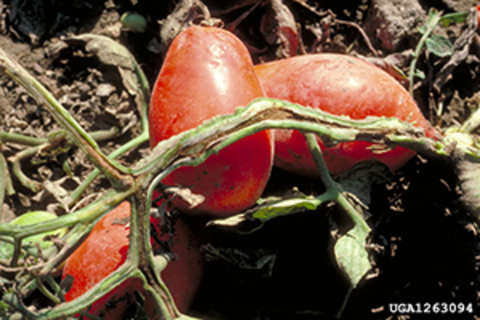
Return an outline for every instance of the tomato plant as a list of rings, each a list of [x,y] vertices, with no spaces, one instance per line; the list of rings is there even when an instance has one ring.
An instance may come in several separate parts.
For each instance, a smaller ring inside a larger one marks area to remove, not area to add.
[[[381,69],[359,59],[350,56],[337,54],[315,54],[295,57],[258,65],[255,68],[268,97],[286,100],[306,106],[310,106],[337,115],[345,115],[355,119],[363,119],[369,116],[397,117],[401,120],[408,121],[426,130],[427,135],[436,136],[437,134],[424,117],[411,96],[397,81]],[[367,160],[376,159],[384,163],[393,171],[405,164],[415,153],[408,149],[397,147],[392,150],[373,151],[371,143],[358,141],[342,143],[327,147],[321,144],[327,166],[334,175],[342,174],[359,162]],[[317,171],[315,164],[306,145],[303,135],[299,131],[285,130],[275,130],[275,164],[284,169],[308,176],[314,175]]]
[[[246,105],[255,98],[264,96],[264,92],[255,73],[249,53],[241,41],[229,32],[217,28],[193,26],[185,30],[176,37],[168,51],[154,87],[150,105],[149,116],[151,147],[155,146],[160,141],[182,132],[196,127],[205,121],[219,115],[233,113],[237,107]],[[196,167],[183,167],[174,171],[163,180],[164,184],[190,188],[193,193],[204,197],[204,202],[193,208],[178,198],[174,199],[174,204],[183,211],[194,213],[211,214],[220,217],[237,213],[253,205],[261,195],[268,180],[273,162],[273,139],[270,131],[263,131],[240,140],[207,159],[204,163]]]
[[[87,238],[69,257],[66,261],[63,272],[64,279],[68,274],[74,278],[73,286],[65,295],[66,301],[71,301],[84,293],[124,263],[126,259],[129,245],[129,220],[131,207],[129,202],[125,201],[99,220]],[[152,240],[153,249],[163,246],[168,245],[176,258],[167,265],[161,276],[170,291],[175,302],[180,311],[184,312],[188,309],[194,298],[201,281],[203,270],[203,259],[197,242],[189,228],[182,220],[176,220],[173,229],[173,234],[165,234],[160,236],[161,244]],[[155,311],[153,299],[142,290],[141,282],[137,279],[132,279],[124,283],[94,303],[88,313],[110,319],[121,319],[128,307],[134,305],[136,301],[135,293],[139,291],[144,297],[143,309],[152,317]],[[151,218],[158,234],[162,222]]]

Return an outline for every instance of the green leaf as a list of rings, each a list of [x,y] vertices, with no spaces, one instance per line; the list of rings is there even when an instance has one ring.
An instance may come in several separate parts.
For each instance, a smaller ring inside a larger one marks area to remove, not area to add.
[[[356,226],[338,239],[334,248],[334,254],[337,262],[342,271],[345,273],[350,281],[352,287],[355,288],[363,277],[371,268],[371,266],[366,248],[366,240],[369,232],[359,226]]]
[[[453,46],[450,41],[446,38],[440,35],[436,35],[434,34],[429,37],[426,41],[426,46],[428,51],[438,56],[439,57],[444,57],[452,55],[454,50],[453,51]]]
[[[327,197],[325,200],[322,196],[317,197],[306,195],[296,190],[292,190],[281,196],[274,196],[262,199],[257,202],[257,206],[251,209],[246,212],[223,219],[219,219],[208,222],[207,226],[215,226],[234,229],[238,232],[245,233],[250,233],[257,230],[270,220],[280,217],[313,210],[317,209],[319,205],[331,200]]]
[[[290,215],[290,214],[312,210],[315,210],[322,202],[312,196],[305,196],[304,197],[278,200],[268,203],[268,202],[258,208],[252,215],[252,217],[261,221],[264,222],[280,216]]]
[[[48,212],[44,211],[31,211],[33,212],[28,212],[20,216],[9,222],[10,225],[29,225],[45,221],[52,220],[58,217],[53,213]],[[27,248],[34,248],[35,243],[38,243],[41,249],[46,249],[54,244],[50,241],[43,239],[49,235],[54,235],[58,234],[60,237],[66,234],[68,230],[67,228],[60,229],[35,235],[23,239],[22,243],[22,247]],[[0,242],[0,259],[10,259],[13,254],[13,245],[8,243],[4,243]]]
[[[441,17],[439,21],[441,23],[446,27],[450,26],[452,24],[458,24],[465,23],[468,15],[470,13],[467,11],[463,11],[461,12],[457,12],[446,14]]]

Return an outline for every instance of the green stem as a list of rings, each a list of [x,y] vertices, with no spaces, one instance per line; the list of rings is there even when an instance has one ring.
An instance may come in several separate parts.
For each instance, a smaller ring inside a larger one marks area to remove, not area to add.
[[[408,78],[409,84],[409,92],[412,97],[413,95],[413,89],[415,73],[416,66],[419,58],[427,40],[430,36],[433,31],[438,24],[441,16],[439,12],[430,10],[429,15],[426,25],[425,24],[426,29],[418,43],[413,54],[413,58],[411,62],[410,67]]]
[[[114,138],[118,135],[119,129],[115,127],[113,127],[107,130],[102,130],[91,132],[90,135],[96,142],[106,141],[110,140]]]
[[[177,318],[180,314],[167,287],[164,284],[160,277],[160,274],[156,274],[153,265],[153,255],[150,242],[150,215],[144,196],[138,195],[138,197],[133,197],[132,201],[130,243],[128,254],[129,260],[136,262],[148,281],[144,283],[144,289],[150,291],[160,309],[160,313],[165,316],[165,319],[172,319]]]
[[[81,241],[86,238],[93,227],[93,223],[80,224],[80,223],[74,226],[62,239],[65,243],[59,252],[57,247],[53,246],[45,250],[45,255],[49,259],[44,264],[39,266],[38,277],[46,276],[53,270],[59,267],[66,259],[76,248]]]
[[[371,118],[362,121],[341,117],[333,116],[320,111],[301,107],[290,103],[271,99],[264,98],[253,102],[246,108],[239,109],[234,115],[219,117],[197,128],[180,134],[158,144],[149,157],[138,166],[136,178],[137,182],[131,189],[123,191],[110,191],[100,200],[76,212],[48,221],[30,226],[7,226],[0,224],[0,235],[23,237],[74,225],[78,223],[86,223],[98,218],[104,212],[114,207],[138,189],[151,183],[158,174],[163,176],[183,165],[198,165],[207,159],[210,155],[218,153],[221,149],[247,136],[265,129],[278,128],[290,128],[314,133],[321,137],[323,142],[336,142],[360,140],[391,145],[401,145],[425,153],[448,158],[453,150],[450,145],[445,145],[440,141],[434,141],[422,135],[422,130],[414,127],[397,119]],[[461,150],[479,156],[478,150],[471,150],[467,148]]]
[[[114,151],[107,157],[114,159],[123,154],[131,150],[148,141],[149,137],[148,130],[142,133],[142,134],[131,140]],[[72,207],[80,198],[83,193],[92,182],[97,178],[101,171],[97,168],[92,171],[82,183],[74,190],[70,196],[71,200],[68,207]]]
[[[63,228],[69,228],[79,224],[88,224],[100,218],[106,212],[117,206],[134,192],[134,189],[130,189],[123,191],[111,190],[106,193],[100,199],[77,211],[69,214],[63,215],[57,218],[29,225],[16,225],[0,224],[0,235],[8,236],[18,238],[23,238],[38,234]]]
[[[142,126],[142,133],[111,153],[108,157],[110,159],[115,159],[119,156],[141,145],[149,140],[148,104],[150,88],[148,81],[143,71],[139,66],[133,56],[130,57],[138,78],[141,90],[139,91],[141,103],[140,110],[140,115]],[[82,184],[75,189],[70,196],[71,200],[68,207],[72,207],[80,198],[83,193],[87,188],[96,178],[100,174],[100,170],[97,167],[82,183]]]
[[[315,135],[311,133],[304,134],[310,151],[318,169],[322,181],[326,188],[325,196],[330,196],[331,200],[341,207],[345,213],[346,212],[356,227],[361,229],[366,234],[370,233],[370,228],[366,222],[362,214],[356,210],[352,203],[348,200],[342,186],[336,183],[330,174],[326,165],[322,152]],[[337,319],[341,317],[350,298],[354,288],[350,287],[345,296],[342,304],[336,315]]]
[[[36,144],[29,148],[23,150],[12,157],[13,161],[12,171],[22,185],[34,192],[39,192],[42,188],[42,184],[39,182],[31,179],[22,172],[21,165],[21,160],[32,157],[42,150],[46,150],[51,149],[58,145],[65,140],[65,132],[59,132],[50,136],[49,139],[37,139],[37,142],[44,141],[46,142],[42,144]],[[118,132],[118,128],[111,128],[113,129],[92,132],[91,135],[97,142],[112,139]],[[24,138],[26,136],[16,135],[16,139]],[[7,137],[6,142],[12,142],[12,139],[8,138]]]
[[[148,158],[139,165],[135,172],[139,175],[155,175],[161,171],[170,172],[182,165],[195,166],[206,160],[210,155],[215,154],[225,147],[245,137],[263,130],[275,128],[286,129],[294,129],[314,133],[319,136],[326,145],[335,144],[341,142],[361,140],[381,144],[385,144],[392,147],[398,145],[415,150],[425,155],[439,157],[449,157],[451,152],[450,145],[445,145],[438,141],[425,137],[423,130],[394,118],[370,118],[363,120],[355,120],[345,117],[334,116],[321,111],[302,107],[284,101],[262,98],[253,102],[245,109],[239,109],[234,115],[218,117],[205,123],[199,127],[182,133],[158,144]],[[480,154],[477,150],[476,156],[480,158]],[[151,177],[145,180],[151,181]]]
[[[65,302],[65,298],[61,288],[55,280],[51,275],[46,275],[45,278],[45,280],[52,289],[55,294],[58,295],[58,300],[59,298],[60,302]]]
[[[305,133],[304,136],[306,140],[309,150],[316,164],[317,169],[319,173],[320,178],[324,184],[327,190],[333,189],[337,189],[337,184],[332,177],[325,162],[322,151],[317,141],[315,134],[309,133]]]
[[[44,296],[56,304],[60,304],[61,302],[59,298],[57,297],[47,288],[45,286],[40,278],[38,278],[37,277],[36,282],[37,287]]]
[[[141,106],[140,114],[142,126],[142,132],[148,134],[149,130],[148,112],[149,108],[148,104],[150,99],[150,88],[148,80],[144,73],[133,56],[131,56],[131,59],[138,78],[141,91]]]
[[[74,142],[90,159],[114,185],[120,188],[126,188],[133,182],[124,175],[124,167],[108,159],[102,152],[95,141],[78,123],[70,114],[46,88],[29,74],[23,67],[9,58],[5,51],[0,49],[0,71],[7,75],[21,85],[38,101],[42,102],[47,108],[58,123],[63,127]]]
[[[150,184],[148,192],[150,198],[155,183],[160,181],[166,175],[180,166],[189,165],[198,165],[227,146],[247,136],[266,129],[279,128],[295,129],[317,134],[326,145],[340,142],[360,140],[376,143],[384,143],[390,146],[400,145],[437,156],[448,158],[453,151],[452,146],[425,137],[422,130],[396,119],[374,118],[354,121],[346,117],[334,116],[317,110],[306,108],[283,101],[264,98],[253,102],[246,108],[241,108],[232,115],[218,117],[196,128],[160,142],[147,159],[141,161],[133,171],[137,175],[131,177],[134,182],[129,189],[113,190],[108,192],[99,200],[75,212],[47,221],[27,226],[13,226],[0,224],[0,235],[13,237],[16,241],[32,235],[84,223],[89,224],[100,218],[103,214],[134,194],[141,200],[140,190]],[[49,311],[42,312],[38,319],[48,319],[80,312],[114,286],[118,285],[130,277],[137,277],[149,284],[146,288],[154,290],[160,297],[159,303],[167,301],[162,297],[165,293],[161,283],[152,276],[152,266],[145,265],[145,259],[152,259],[147,243],[148,236],[147,220],[150,204],[147,200],[145,210],[139,209],[140,217],[132,214],[132,248],[140,249],[143,256],[139,256],[140,252],[130,254],[129,262],[93,289],[74,302],[60,305]],[[357,225],[361,223],[359,214],[337,187],[331,187],[328,192],[331,199],[338,202],[352,218]],[[327,184],[336,185],[325,178]],[[470,152],[479,155],[478,149]],[[325,166],[320,159],[319,166]],[[320,150],[314,145],[312,150]]]
[[[323,155],[315,135],[311,133],[306,133],[305,135],[308,146],[321,177],[321,179],[326,188],[326,194],[330,195],[330,198],[334,201],[347,213],[354,223],[355,225],[360,227],[364,230],[369,232],[370,228],[363,217],[362,213],[359,213],[347,198],[343,189],[339,184],[335,182],[329,172],[323,157]]]
[[[0,131],[0,142],[6,142],[18,144],[26,146],[35,146],[43,144],[49,141],[47,138],[42,138],[27,136],[21,134],[13,133],[9,133],[4,131]]]
[[[13,173],[22,185],[27,188],[36,193],[41,190],[42,184],[39,182],[31,179],[23,173],[21,166],[21,161],[27,158],[34,156],[41,148],[41,146],[34,146],[21,151],[15,155],[14,160],[12,164],[12,169]]]
[[[144,276],[140,271],[130,264],[124,262],[124,264],[85,293],[71,302],[63,303],[52,309],[46,310],[40,310],[35,316],[35,320],[50,320],[63,318],[67,315],[74,315],[89,307],[96,301],[112,290],[119,286],[130,278],[137,277],[144,280]]]
[[[21,300],[19,298],[16,293],[12,292],[7,292],[9,293],[4,293],[1,301],[7,304],[20,313],[27,319],[36,319],[35,314],[27,308],[25,306]]]
[[[25,146],[38,146],[47,143],[49,140],[49,138],[41,138],[28,136],[21,134],[13,133],[9,133],[4,131],[0,131],[0,143],[10,143],[17,144]],[[113,128],[109,130],[103,130],[97,131],[90,133],[91,136],[94,140],[99,141],[110,139],[114,137],[118,132],[118,128]],[[65,132],[58,132],[54,134],[62,134]]]
[[[2,217],[2,211],[4,200],[5,194],[6,192],[10,192],[12,187],[10,177],[6,160],[3,154],[0,149],[0,220]],[[1,148],[1,142],[0,144],[0,148]]]

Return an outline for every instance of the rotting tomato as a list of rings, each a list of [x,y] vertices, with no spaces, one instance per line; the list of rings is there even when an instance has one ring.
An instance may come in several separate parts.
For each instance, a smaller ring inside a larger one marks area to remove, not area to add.
[[[232,114],[237,107],[246,105],[254,99],[265,95],[256,74],[248,51],[241,41],[230,32],[218,28],[210,27],[191,26],[176,37],[168,51],[153,90],[149,111],[150,139],[152,148],[160,141],[182,132],[196,127],[205,121],[219,115]],[[262,131],[232,144],[196,167],[183,167],[174,171],[163,180],[163,184],[190,188],[193,194],[204,196],[204,200],[200,205],[192,207],[177,196],[173,201],[175,206],[187,213],[205,214],[219,218],[237,213],[253,205],[261,195],[267,183],[273,163],[273,140],[271,131]]]
[[[118,268],[125,262],[129,246],[129,240],[130,202],[124,201],[99,220],[83,243],[67,258],[63,271],[63,279],[68,275],[73,276],[73,285],[65,295],[66,302],[71,301],[80,296]],[[199,248],[199,243],[183,220],[177,219],[173,227],[173,233],[160,235],[161,245],[152,239],[153,249],[167,245],[175,256],[175,260],[169,262],[166,268],[160,275],[170,291],[178,309],[183,313],[187,311],[193,300],[200,285],[203,273],[204,260]],[[140,294],[144,300],[142,306],[151,319],[159,318],[153,298],[145,292],[139,279],[131,279],[123,283],[95,302],[88,311],[92,315],[112,320],[122,319],[128,308],[134,306],[137,300],[135,295]],[[161,221],[152,218],[153,232],[159,233]]]
[[[363,60],[348,55],[323,53],[301,56],[279,60],[255,66],[256,71],[268,97],[280,99],[323,110],[335,115],[346,115],[357,120],[372,116],[396,117],[404,121],[408,121],[425,130],[427,136],[438,138],[438,134],[424,117],[411,96],[395,79],[379,68]],[[340,143],[332,147],[325,147],[318,138],[328,168],[335,177],[342,174],[359,162],[374,159],[381,161],[394,172],[415,155],[414,151],[401,147],[397,147],[391,150],[380,152],[373,151],[371,143],[360,141]],[[319,174],[306,143],[304,137],[298,130],[275,130],[275,165],[288,171],[311,177]]]

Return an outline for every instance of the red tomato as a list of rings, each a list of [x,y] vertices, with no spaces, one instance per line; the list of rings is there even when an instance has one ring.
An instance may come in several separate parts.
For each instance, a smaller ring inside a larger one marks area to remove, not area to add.
[[[476,8],[477,10],[476,15],[477,13],[477,29],[480,29],[480,6],[479,4]]]
[[[74,279],[72,288],[66,293],[65,298],[67,302],[75,299],[91,288],[123,264],[126,259],[129,243],[129,231],[130,203],[125,201],[98,221],[85,241],[66,260],[63,271],[63,278],[70,274]],[[197,242],[187,225],[181,219],[175,222],[173,235],[162,235],[161,240],[169,243],[170,247],[176,258],[167,265],[161,276],[170,291],[177,306],[181,312],[187,311],[194,298],[201,281],[204,261]],[[154,306],[153,298],[145,293],[139,280],[131,280],[124,283],[94,303],[89,311],[91,314],[113,320],[121,319],[127,309],[135,303],[135,292],[143,294],[145,300],[143,306],[152,319],[159,317],[154,315],[157,311]]]
[[[395,117],[413,123],[417,126],[424,128],[428,136],[437,136],[437,134],[424,117],[409,93],[387,73],[367,62],[350,56],[337,54],[315,54],[295,57],[258,65],[255,68],[268,97],[281,99],[322,110],[337,115],[346,115],[354,119],[363,119],[369,116]],[[387,152],[375,153],[370,148],[372,144],[365,142],[345,142],[329,148],[322,145],[320,139],[318,139],[324,153],[325,161],[332,174],[336,176],[345,172],[358,162],[372,159],[376,159],[384,163],[393,171],[404,165],[415,153],[411,150],[399,147]],[[304,138],[300,132],[291,130],[275,130],[275,164],[283,169],[307,176],[319,175]]]
[[[229,32],[217,28],[193,26],[180,33],[173,42],[168,51],[154,87],[151,100],[149,117],[151,146],[154,147],[158,142],[184,131],[197,127],[204,121],[223,114],[232,114],[237,107],[246,105],[255,98],[264,96],[264,92],[255,73],[249,53],[239,39]],[[264,189],[268,180],[273,162],[273,147],[272,132],[264,131],[243,139],[222,150],[197,167],[183,167],[173,172],[162,181],[167,185],[189,187],[194,194],[202,195],[206,200],[194,209],[178,198],[174,199],[174,204],[184,212],[207,214],[222,217],[237,213],[251,206],[257,201]]]

